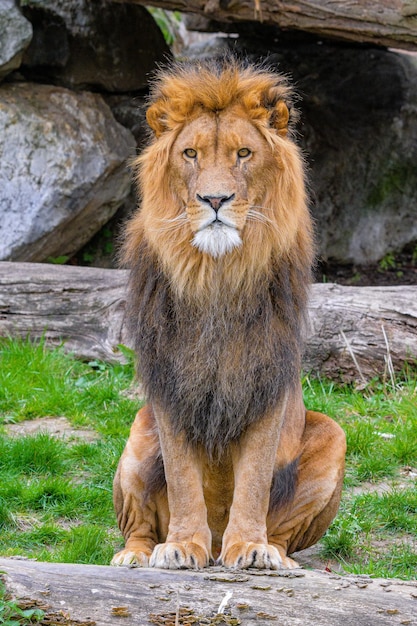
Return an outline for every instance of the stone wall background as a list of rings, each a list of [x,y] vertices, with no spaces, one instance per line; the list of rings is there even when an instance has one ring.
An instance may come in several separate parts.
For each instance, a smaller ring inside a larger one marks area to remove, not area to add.
[[[71,262],[105,265],[113,264],[114,234],[136,203],[128,164],[130,158],[142,148],[146,132],[143,107],[149,75],[172,54],[148,10],[136,4],[99,0],[0,0],[0,260],[33,261],[76,259]],[[180,24],[182,38],[176,40],[177,55],[198,57],[230,49],[254,59],[264,58],[293,78],[300,100],[301,118],[298,140],[305,151],[309,169],[311,205],[316,224],[319,254],[323,259],[344,263],[368,264],[417,244],[417,56],[376,46],[325,40],[295,31],[284,33],[277,28],[256,23],[222,24],[196,18],[188,19],[190,29],[228,31],[228,35],[194,36]]]

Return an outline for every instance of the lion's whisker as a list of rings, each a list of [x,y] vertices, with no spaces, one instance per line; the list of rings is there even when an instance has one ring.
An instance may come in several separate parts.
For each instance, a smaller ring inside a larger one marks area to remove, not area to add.
[[[166,225],[165,227],[163,226],[151,229],[154,232],[167,232],[179,230],[184,226],[186,222],[184,221],[185,222],[180,222],[176,224]]]
[[[272,223],[272,220],[260,212],[250,209],[248,212],[248,217],[254,218],[255,221],[266,222]]]
[[[188,215],[184,212],[173,218],[162,218],[158,220],[160,222],[165,225],[152,229],[155,232],[163,232],[174,231],[181,228],[182,226],[186,224],[188,220],[187,216]]]
[[[253,220],[251,221],[267,224],[273,228],[274,230],[276,227],[276,225],[272,219],[262,213],[258,211],[256,211],[251,208],[248,212],[247,215],[248,219]]]
[[[186,221],[187,219],[187,215],[185,211],[183,211],[183,212],[176,216],[172,218],[160,218],[158,221],[166,223],[172,223],[180,221]]]
[[[251,205],[250,209],[261,209],[265,211],[273,211],[273,209],[272,207],[268,207],[261,205]]]

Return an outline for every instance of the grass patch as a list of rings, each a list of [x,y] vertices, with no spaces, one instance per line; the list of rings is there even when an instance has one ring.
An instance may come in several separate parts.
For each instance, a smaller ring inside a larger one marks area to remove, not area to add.
[[[82,363],[64,353],[61,349],[50,350],[42,343],[1,339],[0,344],[0,555],[21,555],[48,561],[107,564],[122,544],[112,506],[112,483],[115,471],[139,403],[125,393],[133,381],[132,364],[111,366],[97,361]],[[352,386],[305,378],[303,382],[306,406],[332,416],[345,430],[348,444],[345,489],[339,514],[321,542],[322,557],[339,560],[346,571],[388,577],[413,578],[416,569],[417,495],[412,479],[405,479],[400,472],[404,466],[417,467],[417,383],[415,375],[407,374],[397,381],[393,387],[375,379],[364,391],[355,390]],[[46,433],[16,437],[6,434],[5,425],[46,416],[67,418],[74,427],[88,427],[101,435],[98,441],[79,440],[65,441]]]
[[[397,576],[405,578],[414,578],[417,561],[416,541],[417,533],[417,493],[414,485],[409,488],[395,489],[382,493],[365,493],[354,496],[346,492],[337,517],[322,540],[322,553],[323,557],[336,558],[342,562],[346,571],[381,576]]]
[[[320,543],[322,556],[338,560],[347,572],[360,573],[383,577],[414,578],[417,564],[417,500],[416,479],[406,477],[408,468],[417,469],[417,382],[415,374],[405,373],[396,383],[394,387],[375,379],[364,391],[357,391],[350,385],[339,386],[329,382],[305,380],[305,400],[308,407],[326,413],[338,421],[346,433],[347,445],[345,488],[338,515]]]
[[[48,416],[66,416],[74,425],[94,427],[100,434],[124,436],[128,434],[132,418],[132,401],[120,394],[131,384],[133,374],[133,364],[110,366],[98,361],[83,363],[66,355],[61,349],[48,350],[43,342],[35,343],[29,341],[2,339],[0,343],[0,425],[7,423]]]
[[[64,469],[65,444],[59,440],[52,437],[45,433],[40,433],[35,436],[25,436],[18,439],[3,439],[0,445],[0,471],[4,470],[13,474],[18,475],[23,472],[29,474],[62,473]]]
[[[347,485],[356,485],[365,481],[376,482],[397,476],[401,466],[417,466],[417,379],[415,375],[404,375],[393,388],[375,380],[364,391],[356,391],[352,385],[338,386],[331,382],[324,382],[306,377],[304,381],[304,393],[306,406],[310,409],[320,411],[334,418],[344,429],[347,439]]]
[[[87,525],[80,527],[75,527],[69,532],[67,540],[60,551],[58,557],[60,561],[70,563],[85,563],[83,564],[98,563],[109,564],[114,552],[113,547],[110,542],[106,530],[95,525]]]
[[[0,347],[0,555],[22,555],[50,561],[106,564],[121,544],[112,504],[112,483],[115,471],[139,403],[123,395],[133,382],[132,364],[112,366],[96,361],[82,363],[65,354],[61,349],[50,350],[42,343],[1,339]],[[67,418],[74,427],[88,427],[100,434],[100,440],[93,442],[78,440],[66,442],[45,432],[17,437],[7,436],[4,425],[46,416]]]

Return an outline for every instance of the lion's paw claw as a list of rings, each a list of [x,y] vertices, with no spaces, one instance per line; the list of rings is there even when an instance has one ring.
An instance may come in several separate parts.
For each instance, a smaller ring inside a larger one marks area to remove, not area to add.
[[[136,553],[130,550],[122,550],[114,556],[111,562],[111,566],[121,566],[133,568],[136,567],[148,567],[149,563],[149,558],[147,554],[140,552],[141,553]]]
[[[240,542],[234,544],[222,551],[219,559],[222,564],[227,567],[242,569],[252,568],[265,569],[280,569],[284,567],[280,553],[276,547],[268,544],[262,544],[250,542]]]
[[[209,555],[203,547],[194,543],[188,543],[166,542],[168,543],[159,544],[155,547],[150,560],[150,567],[166,569],[198,569],[206,567],[209,563]]]

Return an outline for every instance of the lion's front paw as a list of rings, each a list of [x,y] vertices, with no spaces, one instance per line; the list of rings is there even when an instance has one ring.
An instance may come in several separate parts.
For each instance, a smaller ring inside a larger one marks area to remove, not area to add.
[[[284,567],[279,551],[273,545],[249,542],[237,542],[222,550],[219,560],[224,566],[228,567],[245,569],[252,567],[262,569],[279,569]]]
[[[199,569],[208,566],[209,562],[209,555],[206,549],[196,543],[188,542],[181,543],[175,542],[168,542],[155,546],[150,561],[150,566],[153,567],[167,569]]]
[[[139,567],[148,567],[149,563],[149,555],[143,552],[135,552],[131,550],[125,549],[115,554],[111,562],[112,566]]]

